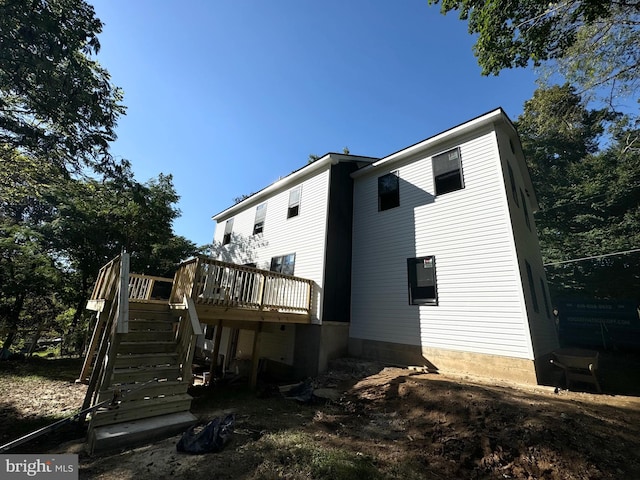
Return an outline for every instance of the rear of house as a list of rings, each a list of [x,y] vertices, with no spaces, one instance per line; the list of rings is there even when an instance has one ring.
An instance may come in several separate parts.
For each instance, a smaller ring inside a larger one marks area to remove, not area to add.
[[[353,181],[349,174],[377,159],[331,153],[283,178],[213,217],[217,224],[214,240],[216,258],[223,261],[252,266],[312,280],[314,285],[312,301],[311,324],[283,324],[271,323],[260,326],[260,355],[271,363],[271,367],[298,376],[312,375],[326,368],[329,357],[347,354],[348,325],[350,320],[350,301],[351,279],[350,275]],[[243,360],[251,356],[255,330],[243,328],[236,329],[225,326],[220,348],[228,357]],[[213,338],[211,326],[207,336]]]
[[[463,372],[536,383],[544,373],[550,352],[558,345],[532,212],[537,204],[515,129],[501,109],[489,113],[393,154],[354,173],[354,211],[352,273],[352,311],[349,346],[350,354],[394,363],[427,365],[436,370]]]
[[[537,203],[515,128],[500,108],[381,159],[330,153],[212,217],[217,223],[214,240],[218,260],[294,275],[314,282],[310,322],[289,324],[273,322],[224,324],[220,348],[226,368],[230,359],[249,360],[260,336],[260,357],[298,378],[325,370],[330,358],[346,354],[400,364],[427,365],[434,370],[473,373],[534,383],[541,380],[551,352],[558,344],[533,216]],[[211,326],[207,337],[213,338]]]

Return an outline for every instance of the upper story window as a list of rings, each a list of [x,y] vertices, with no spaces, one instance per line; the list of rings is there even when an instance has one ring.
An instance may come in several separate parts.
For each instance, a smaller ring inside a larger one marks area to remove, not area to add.
[[[225,228],[222,245],[225,245],[230,243],[232,234],[233,226],[234,219],[232,218],[226,221]]]
[[[436,284],[435,256],[424,256],[426,257],[407,258],[409,297],[409,304],[414,305],[438,305],[438,300]]]
[[[291,218],[299,215],[300,204],[301,196],[301,186],[299,186],[289,192],[289,202],[287,214],[287,218]]]
[[[378,177],[378,210],[381,211],[393,208],[400,205],[399,186],[399,180],[398,173],[397,171]]]
[[[273,256],[271,260],[270,271],[281,273],[289,275],[294,275],[295,259],[295,253],[286,255],[274,257]]]
[[[264,228],[264,225],[266,214],[267,203],[266,202],[257,206],[256,209],[253,232],[254,236],[255,235],[263,232]]]
[[[459,190],[464,188],[463,172],[462,172],[460,148],[456,148],[435,156],[432,158],[435,194],[440,195],[454,191]]]
[[[528,261],[525,260],[525,264],[528,281],[529,286],[532,300],[535,312],[539,312],[538,298],[536,293],[534,281],[531,267]]]
[[[509,180],[513,198],[516,205],[519,206],[519,202],[516,184],[514,174],[511,165],[507,162]]]
[[[526,198],[521,188],[520,190],[520,194],[523,206],[523,210],[526,224],[529,230],[531,230],[531,226],[530,221],[528,209],[526,201]]]

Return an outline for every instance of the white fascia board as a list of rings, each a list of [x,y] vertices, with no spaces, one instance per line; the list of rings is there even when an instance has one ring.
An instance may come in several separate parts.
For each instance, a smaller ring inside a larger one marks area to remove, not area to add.
[[[243,210],[252,204],[256,204],[267,198],[277,191],[297,182],[302,178],[318,172],[328,167],[332,164],[337,164],[340,159],[331,154],[326,154],[321,158],[310,164],[295,171],[287,176],[280,179],[244,200],[232,206],[213,216],[212,219],[218,222],[234,215],[238,212]]]
[[[486,125],[506,119],[509,124],[511,123],[501,107],[488,113],[457,126],[415,144],[381,159],[351,174],[352,178],[356,178],[367,175],[374,172],[380,168],[387,168],[389,165],[402,160],[412,155],[425,149],[430,148],[450,140],[450,139]]]

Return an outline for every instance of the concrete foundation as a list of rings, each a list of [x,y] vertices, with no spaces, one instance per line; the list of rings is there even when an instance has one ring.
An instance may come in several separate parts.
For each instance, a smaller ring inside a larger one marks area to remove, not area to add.
[[[451,350],[353,338],[349,338],[348,349],[350,355],[381,362],[399,365],[418,365],[428,367],[430,371],[435,371],[443,373],[467,374],[528,384],[534,384],[547,383],[549,368],[548,354],[535,360]]]
[[[323,325],[296,325],[294,357],[294,366],[295,376],[301,379],[319,374],[327,370],[329,361],[348,355],[348,340],[349,324],[345,322],[323,322]]]

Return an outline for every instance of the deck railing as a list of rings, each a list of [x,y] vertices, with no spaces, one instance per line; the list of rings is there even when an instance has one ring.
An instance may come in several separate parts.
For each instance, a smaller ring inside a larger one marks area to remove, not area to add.
[[[310,280],[251,267],[224,262],[205,257],[197,257],[181,264],[176,274],[171,299],[171,303],[179,303],[184,295],[193,299],[196,304],[204,304],[223,307],[289,313],[310,314],[313,282]]]
[[[129,276],[129,299],[132,301],[146,301],[157,300],[166,302],[167,298],[160,295],[154,295],[154,290],[157,284],[165,283],[166,284],[171,284],[174,279],[168,278],[144,275],[131,273]]]

